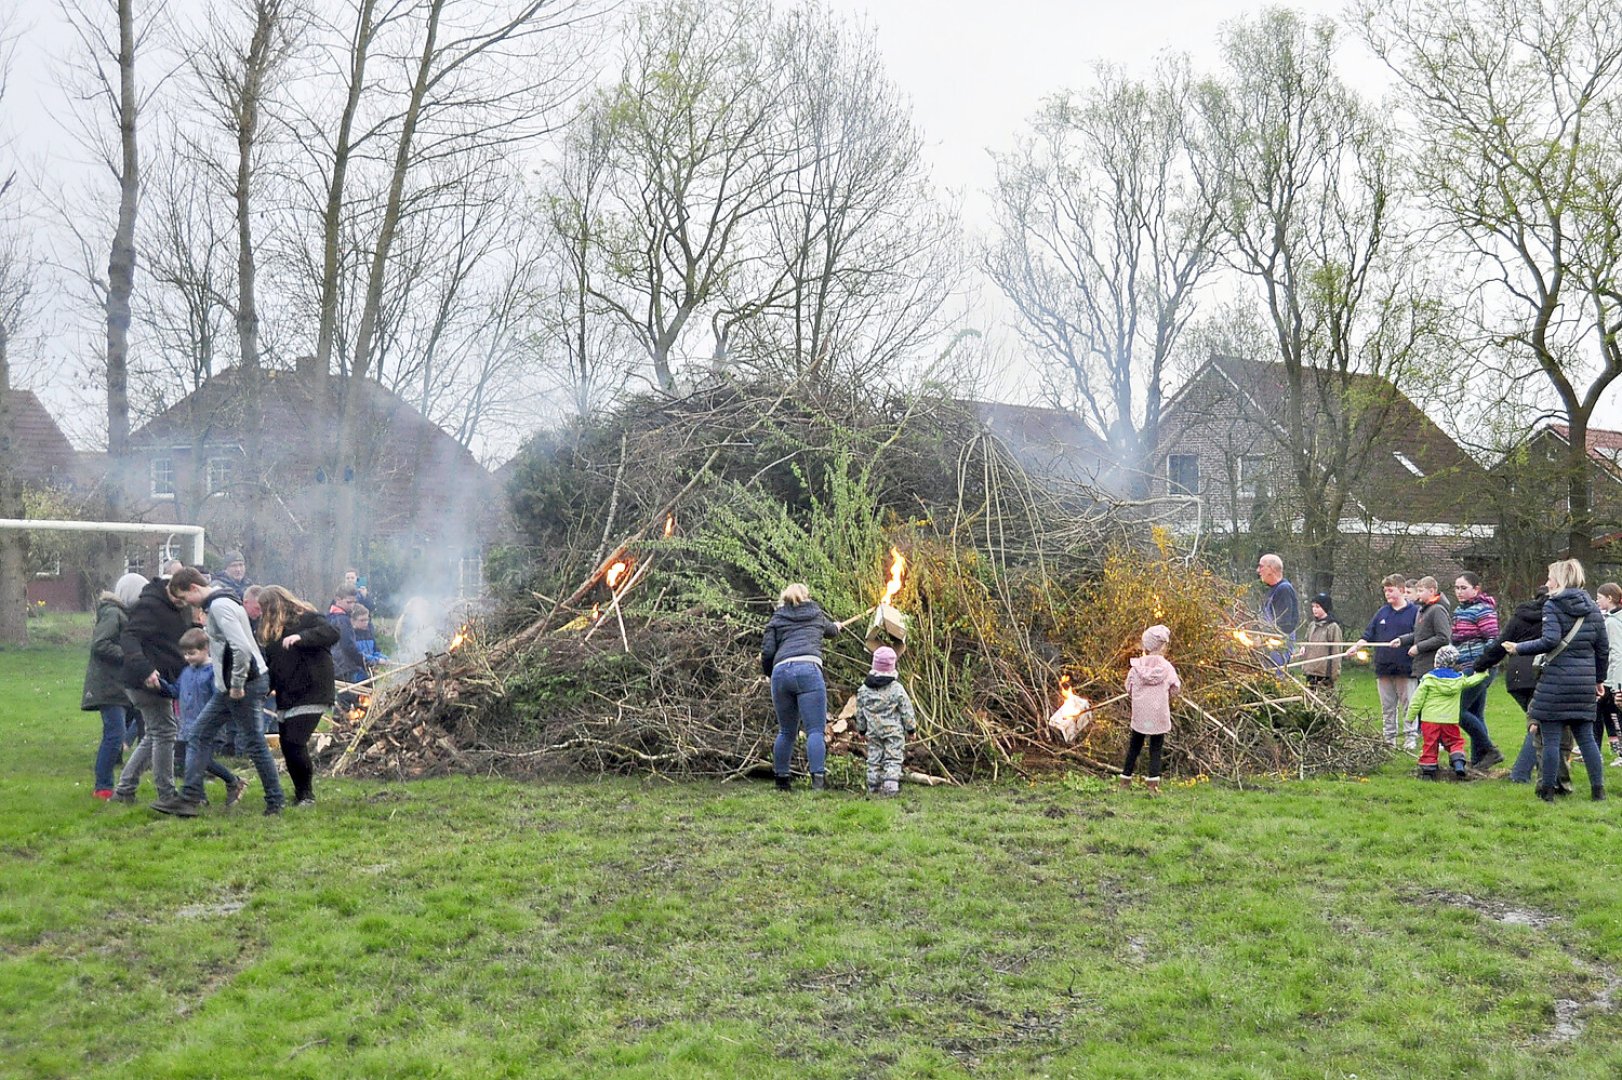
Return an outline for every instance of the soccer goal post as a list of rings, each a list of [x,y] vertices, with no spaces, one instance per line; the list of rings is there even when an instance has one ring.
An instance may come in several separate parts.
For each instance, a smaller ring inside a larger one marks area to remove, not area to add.
[[[191,557],[188,561],[190,565],[201,565],[204,560],[204,527],[197,525],[182,525],[147,523],[34,519],[0,519],[0,528],[17,530],[104,533],[136,535],[188,536],[191,541]]]

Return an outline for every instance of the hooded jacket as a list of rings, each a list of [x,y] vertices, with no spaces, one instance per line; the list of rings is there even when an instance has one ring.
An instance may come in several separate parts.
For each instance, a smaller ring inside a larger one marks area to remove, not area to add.
[[[339,631],[317,612],[304,612],[278,638],[265,644],[263,650],[270,678],[270,689],[275,693],[277,709],[284,712],[300,707],[315,705],[331,706],[335,700],[335,673],[332,648],[339,641]],[[292,649],[283,648],[282,639],[296,634],[300,640]]]
[[[266,662],[253,635],[250,621],[241,603],[230,589],[222,588],[213,592],[203,601],[202,608],[206,616],[206,627],[210,643],[210,655],[215,671],[215,687],[220,691],[240,689],[267,672]]]
[[[1622,689],[1622,607],[1604,616],[1604,625],[1606,630],[1608,643],[1615,642],[1610,648],[1605,682],[1614,692]]]
[[[1433,669],[1421,678],[1410,704],[1410,715],[1415,722],[1457,725],[1460,719],[1460,707],[1464,690],[1486,681],[1491,673],[1486,671],[1465,675],[1455,668],[1442,667]]]
[[[898,679],[893,676],[868,675],[857,691],[858,710],[852,726],[857,730],[874,738],[892,738],[913,733],[916,729],[914,710],[909,695]]]
[[[1568,723],[1591,722],[1595,715],[1597,685],[1603,683],[1608,672],[1609,647],[1602,616],[1591,598],[1582,589],[1565,589],[1550,596],[1543,604],[1541,638],[1517,645],[1517,653],[1531,655],[1551,652],[1560,646],[1567,633],[1580,621],[1582,627],[1567,647],[1547,662],[1534,690],[1528,713],[1531,720]]]
[[[1417,650],[1411,658],[1412,676],[1421,677],[1433,669],[1436,652],[1443,646],[1451,643],[1453,622],[1444,602],[1439,598],[1432,603],[1419,605],[1413,631],[1400,637],[1403,647],[1412,646]]]
[[[1148,735],[1163,734],[1171,731],[1170,696],[1181,691],[1181,683],[1175,668],[1167,658],[1158,654],[1147,654],[1132,658],[1125,686],[1131,702],[1131,730]]]
[[[155,579],[143,588],[135,604],[129,608],[128,620],[120,637],[122,653],[122,683],[128,689],[147,689],[146,680],[155,670],[161,679],[174,683],[186,665],[179,648],[179,639],[192,626],[189,607],[171,597],[164,579]]]
[[[1303,675],[1326,677],[1332,681],[1337,680],[1341,670],[1342,660],[1339,655],[1343,650],[1343,634],[1341,624],[1330,615],[1322,620],[1314,619],[1309,626],[1306,641],[1301,650],[1305,661],[1302,665]]]
[[[325,618],[338,636],[331,646],[331,654],[336,674],[347,682],[363,682],[368,676],[366,662],[356,644],[350,612],[333,603]]]
[[[1499,624],[1495,599],[1481,593],[1471,602],[1459,605],[1453,613],[1452,642],[1460,651],[1459,670],[1468,673],[1476,670],[1476,665],[1489,645],[1499,635]]]
[[[99,598],[83,689],[81,710],[96,711],[105,707],[127,707],[130,703],[121,680],[121,671],[124,659],[121,638],[128,620],[127,610],[109,591]]]
[[[808,600],[801,604],[780,606],[769,619],[763,635],[761,650],[762,672],[769,677],[776,664],[794,659],[821,664],[823,639],[837,636],[839,628],[822,610],[816,601]]]

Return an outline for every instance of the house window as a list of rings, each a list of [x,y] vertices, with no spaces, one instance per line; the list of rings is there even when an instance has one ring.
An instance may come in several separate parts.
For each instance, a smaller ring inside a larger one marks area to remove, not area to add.
[[[168,457],[152,458],[150,474],[150,493],[153,498],[172,499],[175,495],[175,481],[173,459]]]
[[[1393,451],[1393,455],[1400,464],[1414,476],[1420,478],[1424,478],[1425,474],[1421,468],[1410,458],[1402,452]]]
[[[233,479],[233,460],[228,457],[212,457],[207,460],[206,469],[207,492],[211,495],[227,493]]]
[[[1237,494],[1241,497],[1254,497],[1260,494],[1265,463],[1265,459],[1257,455],[1243,455],[1238,458],[1236,474]]]
[[[1198,495],[1200,491],[1200,472],[1198,454],[1173,454],[1168,456],[1167,463],[1168,492],[1172,494]]]
[[[461,558],[458,566],[459,580],[458,589],[460,598],[467,599],[476,598],[482,595],[484,590],[483,557],[474,555]]]

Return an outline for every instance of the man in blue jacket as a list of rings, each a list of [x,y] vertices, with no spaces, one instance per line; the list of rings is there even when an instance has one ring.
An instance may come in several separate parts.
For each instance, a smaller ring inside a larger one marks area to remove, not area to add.
[[[1280,647],[1268,650],[1268,657],[1275,668],[1282,669],[1294,651],[1295,633],[1300,621],[1298,596],[1291,582],[1285,577],[1282,559],[1276,554],[1269,553],[1260,556],[1256,573],[1267,591],[1258,612],[1259,619],[1263,626],[1284,640]]]
[[[1384,738],[1388,745],[1395,747],[1400,730],[1404,739],[1404,748],[1411,751],[1417,749],[1417,724],[1412,717],[1406,717],[1416,684],[1412,671],[1412,660],[1406,648],[1391,647],[1390,643],[1414,632],[1417,608],[1406,599],[1406,578],[1401,574],[1392,574],[1383,579],[1382,586],[1386,602],[1374,615],[1355,647],[1371,647],[1382,713]]]

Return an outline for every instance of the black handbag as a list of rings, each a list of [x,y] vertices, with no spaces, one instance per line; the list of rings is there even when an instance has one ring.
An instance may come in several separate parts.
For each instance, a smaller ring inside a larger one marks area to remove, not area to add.
[[[1531,681],[1534,685],[1541,677],[1548,664],[1561,654],[1574,640],[1582,628],[1587,616],[1576,618],[1573,626],[1556,647],[1546,653],[1532,655],[1528,658],[1531,663]]]

